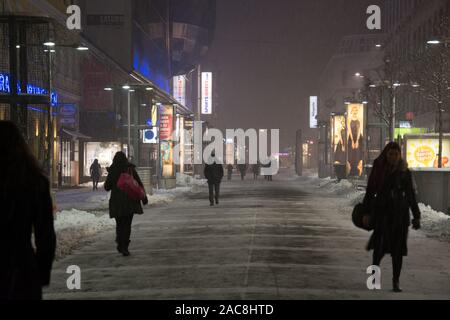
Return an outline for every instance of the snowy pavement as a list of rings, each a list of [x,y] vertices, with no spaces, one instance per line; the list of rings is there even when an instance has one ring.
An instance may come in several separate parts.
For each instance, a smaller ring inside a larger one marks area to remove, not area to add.
[[[45,299],[433,299],[450,299],[450,260],[449,243],[428,236],[426,231],[410,231],[409,257],[405,258],[401,281],[404,292],[400,294],[390,293],[392,272],[390,257],[385,257],[382,263],[382,291],[369,291],[366,286],[366,269],[371,263],[371,254],[364,249],[370,234],[353,226],[350,218],[352,201],[357,201],[360,195],[350,184],[338,186],[333,181],[329,182],[310,177],[291,177],[286,175],[274,177],[274,182],[246,180],[223,181],[220,206],[209,207],[206,186],[198,186],[194,191],[177,194],[174,200],[166,205],[147,208],[144,215],[135,217],[130,248],[131,257],[124,257],[115,251],[113,229],[93,236],[90,243],[55,263],[50,287],[45,290]],[[81,290],[68,290],[66,269],[73,264],[81,267]]]
[[[92,237],[100,233],[112,230],[115,225],[115,221],[109,217],[108,205],[110,194],[103,189],[103,183],[99,183],[98,190],[93,191],[91,187],[91,183],[87,183],[76,188],[56,191],[55,196],[56,213],[55,216],[55,229],[57,237],[56,259],[59,260],[69,254],[75,249],[83,246],[93,241]],[[173,201],[181,194],[188,192],[205,183],[204,181],[183,177],[185,179],[180,179],[180,186],[172,190],[156,190],[153,195],[148,195],[149,202],[148,207],[167,204]]]

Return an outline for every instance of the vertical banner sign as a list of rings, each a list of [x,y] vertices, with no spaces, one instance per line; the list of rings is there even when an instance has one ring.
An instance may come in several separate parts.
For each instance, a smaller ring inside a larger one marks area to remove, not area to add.
[[[176,100],[182,105],[184,106],[186,103],[186,81],[185,76],[181,75],[182,76],[175,76],[173,79],[173,95]]]
[[[317,118],[318,112],[318,97],[316,96],[311,96],[310,99],[310,128],[317,128],[318,122]]]
[[[346,119],[344,115],[336,115],[332,117],[332,121],[331,125],[333,138],[332,139],[332,145],[333,149],[332,151],[334,164],[340,164],[345,165],[346,156],[345,152],[346,148],[346,138],[345,134],[346,130]]]
[[[202,92],[201,113],[204,114],[212,114],[212,73],[210,72],[203,72],[202,75]]]
[[[194,126],[193,120],[189,119],[185,119],[184,123],[184,127],[186,135],[185,137],[184,135],[184,146],[185,160],[186,158],[185,164],[187,165],[191,165],[194,163],[194,159],[193,146],[194,148],[193,139],[193,124]]]
[[[166,178],[170,178],[174,176],[173,153],[173,139],[172,135],[174,130],[173,126],[174,110],[174,106],[162,106],[160,114],[160,151],[161,159],[162,177]]]
[[[364,104],[349,104],[347,111],[347,147],[348,153],[347,164],[349,172],[349,176],[362,176],[363,172],[364,142],[364,137],[365,133],[364,130],[365,126],[364,121]]]

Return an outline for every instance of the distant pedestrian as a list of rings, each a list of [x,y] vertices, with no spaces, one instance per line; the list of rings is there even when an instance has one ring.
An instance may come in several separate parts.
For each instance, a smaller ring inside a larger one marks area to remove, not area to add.
[[[101,174],[101,166],[98,161],[98,159],[95,159],[91,165],[90,168],[90,172],[93,183],[93,190],[98,190],[98,184]]]
[[[400,147],[396,142],[391,142],[385,148],[380,156],[374,161],[373,168],[368,181],[367,191],[363,203],[365,207],[369,210],[370,218],[366,218],[363,222],[367,225],[374,225],[374,231],[367,246],[367,250],[373,250],[373,265],[379,266],[384,255],[390,253],[392,257],[393,273],[393,292],[401,292],[399,282],[402,266],[403,256],[407,256],[408,251],[407,247],[408,229],[411,224],[410,209],[413,215],[412,225],[415,230],[420,229],[420,224],[421,214],[416,199],[413,185],[411,172],[408,170],[406,161],[402,160]]]
[[[257,180],[260,172],[260,165],[258,162],[257,164],[253,164],[252,168],[253,176],[254,180]]]
[[[238,166],[241,176],[241,180],[244,180],[245,178],[246,173],[247,169],[247,165],[245,164],[239,164]]]
[[[264,176],[267,181],[272,181],[273,179],[272,180],[272,175],[268,174],[267,174]],[[271,162],[268,163],[263,165],[264,168],[269,168],[267,169],[271,168]]]
[[[224,175],[223,166],[217,163],[217,159],[215,157],[215,153],[213,152],[209,161],[210,164],[205,164],[204,174],[208,182],[209,192],[209,197],[210,205],[214,207],[214,199],[216,204],[219,204],[220,186],[221,181]]]
[[[122,173],[129,173],[139,185],[140,187],[144,188],[139,176],[135,169],[135,165],[129,162],[123,152],[117,152],[114,157],[112,165],[108,170],[108,175],[104,187],[106,191],[111,191],[111,194],[109,202],[109,209],[110,217],[116,219],[116,236],[117,250],[125,256],[130,256],[129,247],[131,232],[131,227],[134,214],[143,214],[143,210],[141,205],[141,201],[145,205],[149,202],[146,196],[141,200],[136,200],[132,198],[118,187],[118,182]]]
[[[231,180],[232,176],[233,169],[233,165],[232,164],[228,164],[227,167],[227,176],[228,180]]]
[[[0,269],[0,300],[37,300],[42,299],[42,286],[49,286],[53,260],[55,255],[56,239],[53,220],[53,208],[49,182],[42,171],[17,127],[11,121],[0,121],[0,149],[2,153],[0,157],[0,199],[1,207],[0,242],[2,246]],[[34,249],[32,243],[32,236],[34,241]]]

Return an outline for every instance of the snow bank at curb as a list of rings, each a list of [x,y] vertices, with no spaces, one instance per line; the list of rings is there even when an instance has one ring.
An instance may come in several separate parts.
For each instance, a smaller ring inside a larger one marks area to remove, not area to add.
[[[450,239],[450,216],[445,215],[444,213],[433,210],[431,207],[420,203],[419,207],[422,214],[421,223],[422,229],[427,232],[432,233],[434,236],[447,238]]]
[[[57,237],[57,241],[56,258],[58,259],[70,253],[77,245],[86,240],[86,237],[92,236],[106,229],[114,227],[114,220],[109,218],[108,214],[97,215],[83,211],[73,209],[71,210],[65,210],[57,212],[54,224]]]
[[[444,214],[444,213],[433,210],[431,207],[422,203],[419,203],[419,207],[422,215],[421,222],[422,231],[430,236],[448,239],[450,240],[450,216]],[[365,195],[364,191],[356,190],[354,186],[347,180],[343,180],[339,183],[334,182],[328,179],[321,179],[319,187],[331,193],[342,196],[348,199],[348,207],[344,210],[346,214],[351,211],[356,204],[362,202]]]
[[[183,186],[181,187],[192,186],[201,186],[206,185],[207,181],[206,179],[197,179],[189,175],[181,173],[177,173],[176,180],[177,187],[178,186]]]
[[[93,185],[92,182],[85,182],[87,183],[83,183],[78,185],[79,187],[92,188]],[[98,184],[98,188],[101,189],[103,189],[104,185],[104,182],[99,182]]]

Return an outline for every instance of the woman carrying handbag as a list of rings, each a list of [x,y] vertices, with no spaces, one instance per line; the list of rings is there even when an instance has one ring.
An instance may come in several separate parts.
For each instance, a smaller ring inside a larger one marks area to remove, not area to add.
[[[125,256],[131,255],[128,249],[130,241],[131,227],[134,214],[143,214],[141,202],[145,205],[148,203],[144,187],[135,169],[135,165],[131,164],[123,152],[117,152],[114,157],[112,165],[108,169],[108,174],[104,186],[106,191],[111,191],[109,203],[109,209],[110,217],[116,219],[116,240],[118,252]],[[124,188],[127,182],[134,183],[137,185],[129,187],[129,189]],[[136,188],[134,194],[132,188]],[[141,193],[140,197],[135,195]]]
[[[400,146],[396,142],[391,142],[385,148],[382,153],[374,162],[373,169],[369,177],[367,190],[363,204],[370,214],[365,216],[363,222],[367,227],[370,223],[374,230],[367,246],[367,250],[373,250],[373,265],[379,266],[384,255],[388,253],[391,254],[393,269],[393,292],[401,292],[399,282],[403,259],[408,253],[407,245],[408,229],[411,224],[410,209],[413,215],[412,225],[415,230],[420,229],[420,218],[421,214],[416,200],[411,173],[407,167],[407,163],[402,159]]]

